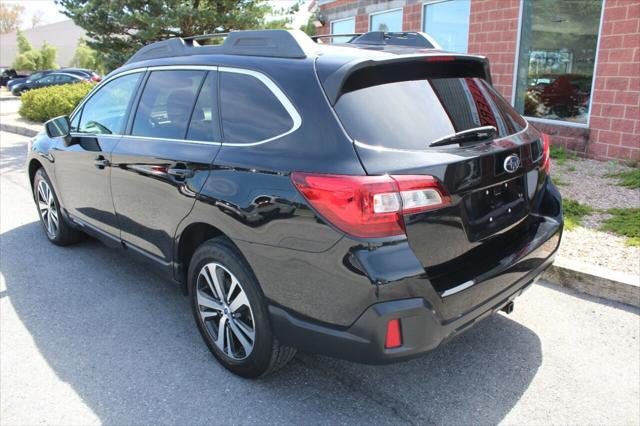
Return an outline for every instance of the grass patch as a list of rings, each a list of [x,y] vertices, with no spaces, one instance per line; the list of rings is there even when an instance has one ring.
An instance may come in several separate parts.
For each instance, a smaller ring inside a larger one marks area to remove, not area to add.
[[[556,164],[560,165],[564,165],[567,160],[577,160],[578,156],[574,153],[565,149],[564,147],[560,146],[550,146],[550,157],[554,160]]]
[[[552,178],[552,182],[557,186],[567,186],[570,184],[556,176],[553,177]]]
[[[640,188],[640,169],[634,169],[629,171],[614,173],[609,173],[605,175],[605,177],[614,178],[620,179],[616,185],[635,189]]]
[[[569,230],[574,229],[580,224],[583,217],[590,214],[594,212],[593,208],[589,206],[570,199],[563,199],[563,208],[565,223],[565,228]]]
[[[606,211],[614,217],[604,220],[600,230],[612,232],[618,235],[627,237],[627,245],[640,246],[640,208],[631,208],[623,209],[615,208]]]
[[[566,169],[570,172],[572,172],[576,171],[576,167],[573,165],[570,166]]]

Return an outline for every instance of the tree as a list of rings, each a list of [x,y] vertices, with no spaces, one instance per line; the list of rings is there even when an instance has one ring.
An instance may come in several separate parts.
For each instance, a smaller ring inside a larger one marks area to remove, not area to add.
[[[31,17],[31,24],[32,28],[34,28],[39,25],[41,25],[44,21],[44,12],[41,10],[37,10],[39,11],[34,12]]]
[[[55,61],[57,49],[46,42],[44,42],[39,51],[34,49],[33,48],[28,40],[19,29],[16,36],[17,40],[18,53],[12,67],[19,70],[27,70],[34,71],[46,69],[54,69],[58,67]]]
[[[18,53],[21,54],[25,53],[32,50],[32,47],[30,43],[24,34],[19,30],[17,30],[16,34]]]
[[[24,6],[19,4],[11,4],[0,2],[0,33],[8,33],[14,31],[18,29],[21,23],[21,16],[24,10]]]
[[[39,52],[40,58],[39,65],[39,69],[54,69],[59,68],[55,61],[57,53],[57,49],[53,46],[49,44],[45,41],[41,47]]]
[[[87,31],[87,45],[98,52],[102,57],[107,70],[118,67],[140,48],[153,42],[173,37],[185,37],[204,34],[265,27],[268,23],[267,17],[272,15],[273,8],[264,0],[55,0],[66,9],[64,13],[78,25]]]
[[[81,38],[71,63],[72,66],[94,70],[102,75],[105,71],[104,66],[100,60],[101,58],[96,51],[89,46],[84,38]]]

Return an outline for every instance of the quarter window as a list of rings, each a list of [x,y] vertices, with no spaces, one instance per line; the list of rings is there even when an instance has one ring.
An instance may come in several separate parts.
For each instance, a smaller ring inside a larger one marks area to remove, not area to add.
[[[206,71],[194,70],[169,70],[165,71],[153,71],[147,81],[138,106],[133,125],[132,135],[139,136],[174,139],[184,139],[186,134],[189,121],[197,95]]]
[[[187,139],[199,141],[220,141],[221,138],[219,128],[219,116],[217,100],[217,72],[209,72],[209,73],[201,89],[195,106],[193,110],[189,127],[187,134]]]
[[[274,138],[291,130],[294,124],[293,119],[280,101],[264,83],[252,75],[241,73],[224,71],[220,73],[220,89],[222,125],[225,142],[236,143],[250,143],[264,141]]]
[[[142,73],[135,73],[119,77],[107,83],[99,89],[96,93],[92,95],[84,105],[81,114],[80,123],[78,131],[83,133],[104,134],[118,134],[122,133],[124,125],[124,120],[128,106],[134,93]]]

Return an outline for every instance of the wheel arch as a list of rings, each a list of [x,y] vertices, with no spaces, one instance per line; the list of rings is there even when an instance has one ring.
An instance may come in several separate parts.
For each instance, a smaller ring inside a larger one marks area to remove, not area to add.
[[[174,278],[184,286],[185,294],[187,290],[187,275],[191,258],[199,246],[206,241],[221,236],[229,238],[225,233],[218,228],[206,222],[194,222],[185,227],[176,238],[174,257],[175,261],[174,274]]]
[[[39,160],[35,159],[31,159],[28,166],[28,171],[31,188],[33,188],[34,181],[37,170],[44,167],[44,166]]]

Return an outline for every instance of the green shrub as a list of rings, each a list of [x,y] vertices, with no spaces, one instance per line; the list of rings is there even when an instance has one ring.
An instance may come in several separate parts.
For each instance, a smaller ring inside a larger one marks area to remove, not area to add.
[[[25,119],[42,122],[61,115],[69,115],[80,101],[89,93],[94,86],[94,84],[84,82],[82,83],[71,84],[56,86],[52,86],[33,90],[23,93],[21,97],[22,104],[19,110],[19,115]]]

